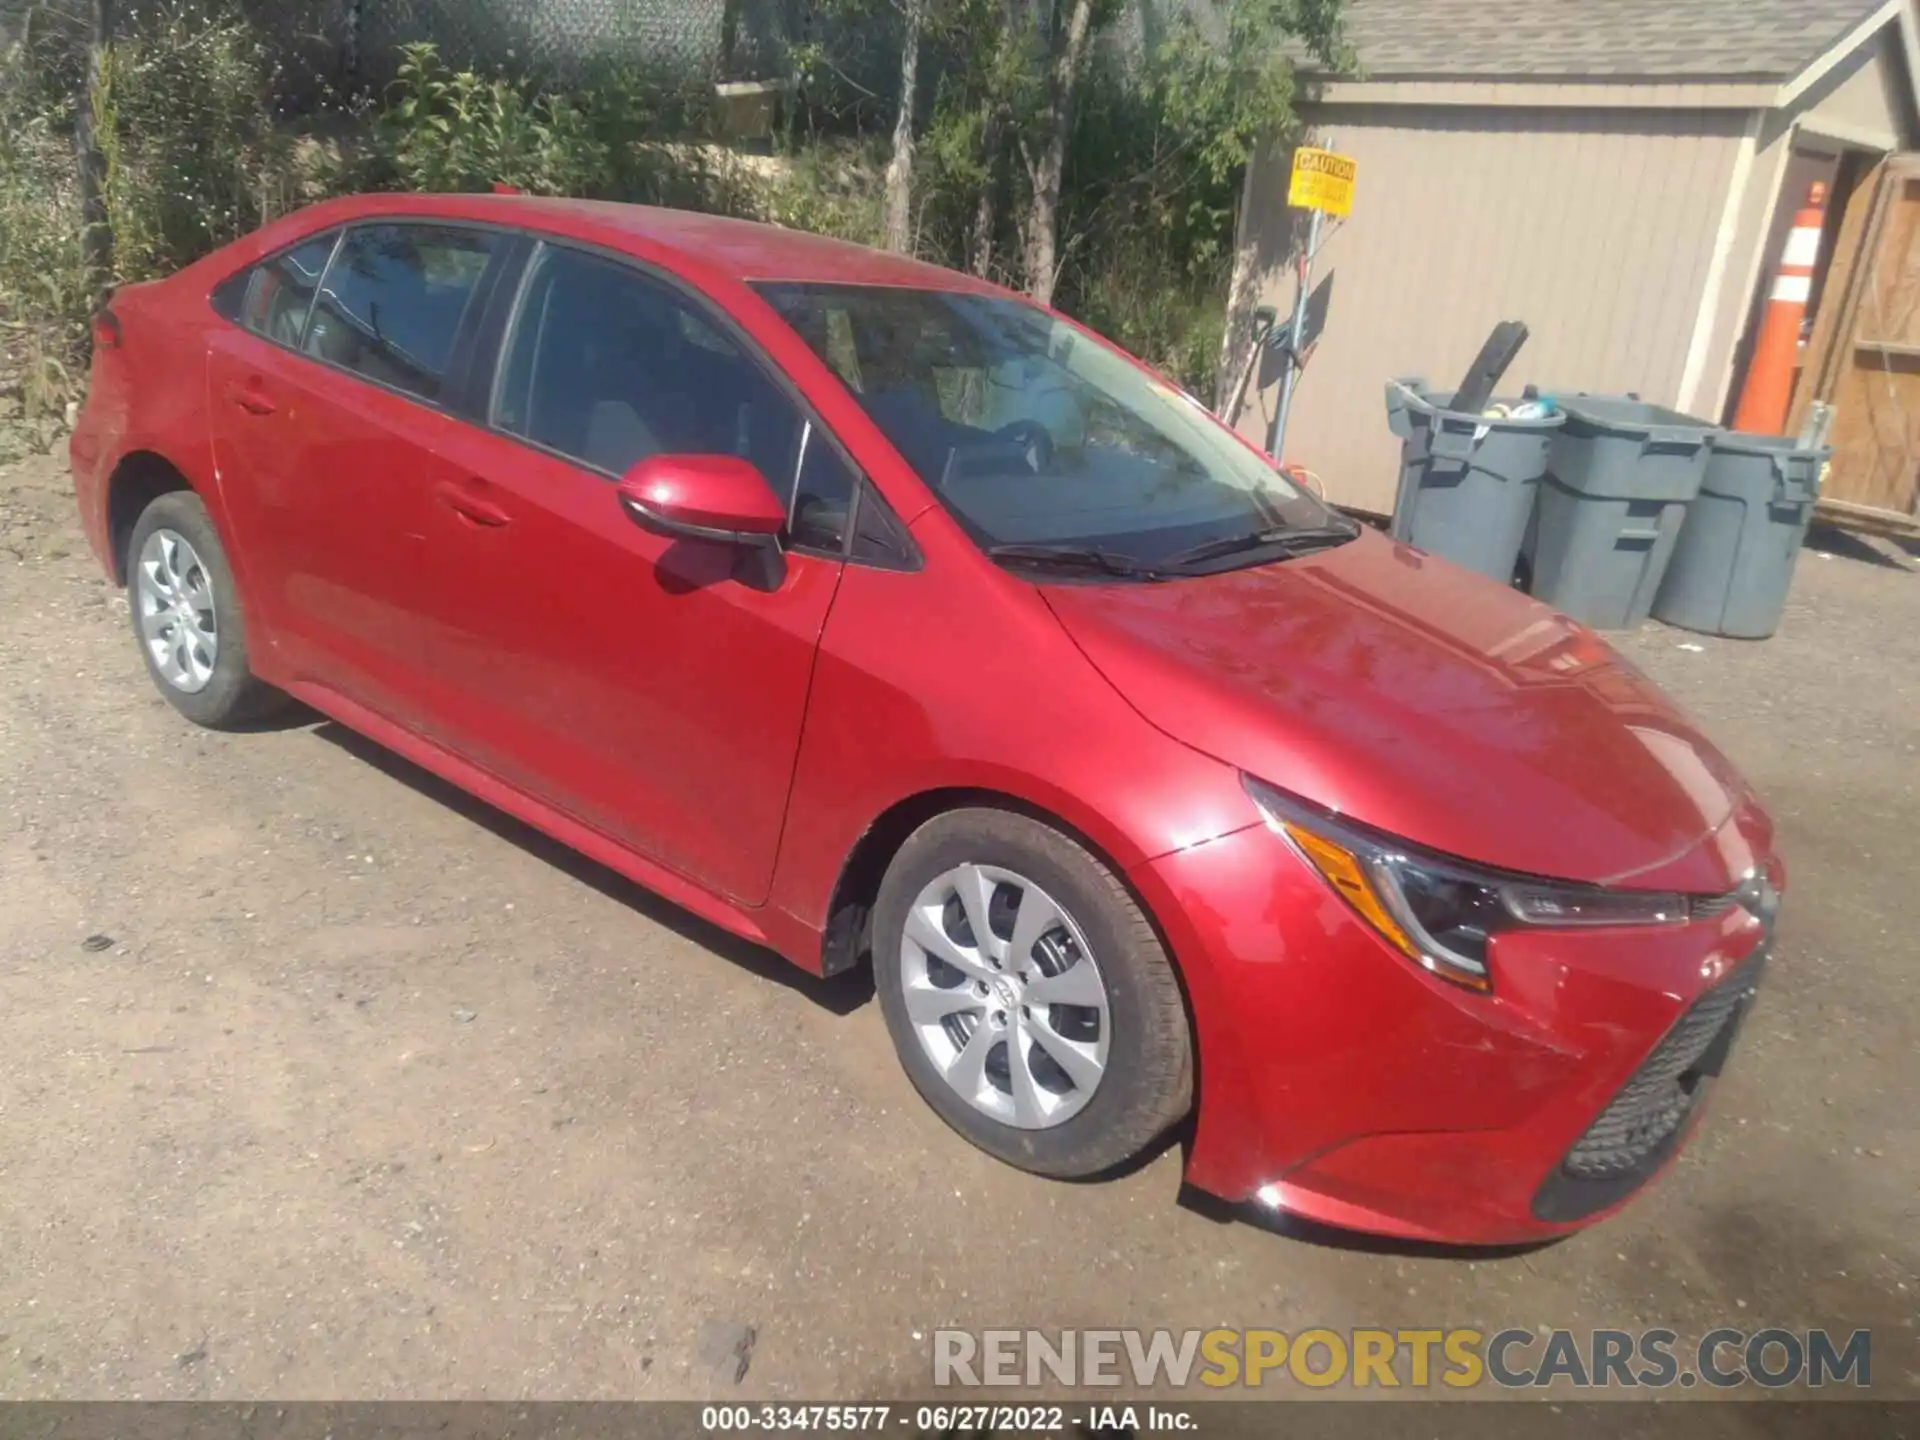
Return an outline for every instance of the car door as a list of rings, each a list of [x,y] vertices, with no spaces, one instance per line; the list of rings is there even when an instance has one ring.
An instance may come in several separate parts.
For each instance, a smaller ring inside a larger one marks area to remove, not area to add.
[[[208,359],[211,429],[222,493],[264,632],[276,646],[276,670],[291,679],[317,684],[428,734],[441,731],[447,698],[425,660],[439,648],[430,539],[441,516],[484,528],[493,514],[439,453],[459,423],[454,410],[490,279],[513,247],[501,232],[435,223],[366,224],[308,242],[262,264],[248,288],[238,324],[215,332]]]
[[[559,244],[543,244],[531,263],[501,352],[490,429],[470,428],[448,442],[443,456],[498,501],[505,523],[480,532],[437,516],[433,544],[449,557],[437,670],[461,688],[469,758],[580,820],[741,904],[759,904],[768,892],[819,639],[839,578],[855,472],[746,337],[698,298],[630,263]],[[736,546],[660,535],[634,523],[612,482],[639,459],[658,453],[727,454],[751,459],[789,506],[790,522],[777,578],[754,573]]]

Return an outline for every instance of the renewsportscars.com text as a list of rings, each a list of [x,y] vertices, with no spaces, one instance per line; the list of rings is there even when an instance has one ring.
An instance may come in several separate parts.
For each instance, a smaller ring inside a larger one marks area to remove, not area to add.
[[[1671,1330],[1400,1329],[1311,1329],[1291,1333],[1267,1329],[1161,1330],[936,1330],[933,1335],[933,1379],[936,1386],[1202,1387],[1409,1388],[1602,1388],[1866,1386],[1871,1384],[1871,1331],[1715,1328],[1690,1341]]]

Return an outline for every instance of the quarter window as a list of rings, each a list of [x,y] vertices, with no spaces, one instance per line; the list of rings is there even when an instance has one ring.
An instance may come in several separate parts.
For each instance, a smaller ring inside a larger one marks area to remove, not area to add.
[[[624,265],[565,247],[544,247],[527,284],[501,365],[494,411],[495,426],[612,476],[655,454],[724,454],[751,460],[790,508],[789,538],[796,544],[838,552],[844,543],[854,477],[836,448],[739,344],[677,291]]]
[[[240,318],[246,328],[263,337],[292,348],[299,348],[311,304],[340,232],[336,230],[306,241],[266,262],[254,271]]]
[[[812,421],[802,422],[801,444],[803,448],[797,470],[797,478],[789,504],[790,538],[795,544],[839,553],[845,541],[855,482],[847,464]]]
[[[489,233],[435,225],[391,223],[350,230],[329,268],[303,342],[306,352],[382,384],[428,400],[440,398],[467,309],[488,262],[495,239]]]

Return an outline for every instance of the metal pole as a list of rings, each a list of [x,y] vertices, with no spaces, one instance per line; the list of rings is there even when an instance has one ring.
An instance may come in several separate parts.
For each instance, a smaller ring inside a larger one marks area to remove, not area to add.
[[[1306,320],[1313,265],[1320,239],[1323,211],[1312,210],[1305,246],[1297,270],[1296,296],[1288,339],[1279,405],[1274,418],[1268,451],[1277,464],[1284,463],[1283,448],[1290,410],[1300,369],[1299,351]]]

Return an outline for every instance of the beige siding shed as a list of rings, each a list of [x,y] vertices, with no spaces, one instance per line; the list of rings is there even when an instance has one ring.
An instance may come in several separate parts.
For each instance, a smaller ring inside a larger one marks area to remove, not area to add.
[[[1726,404],[1778,216],[1791,157],[1813,135],[1826,151],[1904,149],[1916,139],[1913,0],[1672,0],[1663,6],[1629,0],[1602,7],[1536,1],[1523,8],[1554,22],[1535,71],[1515,68],[1533,32],[1509,13],[1513,0],[1351,0],[1350,20],[1364,78],[1317,82],[1304,112],[1314,140],[1355,157],[1360,168],[1354,214],[1326,235],[1314,280],[1330,284],[1328,321],[1298,389],[1283,458],[1310,468],[1337,502],[1382,513],[1391,510],[1399,444],[1385,429],[1384,384],[1397,375],[1456,381],[1498,320],[1522,319],[1532,332],[1506,387],[1533,380],[1548,390],[1626,392],[1716,418]],[[1294,251],[1306,228],[1285,204],[1290,152],[1276,152],[1251,166],[1242,208],[1242,271],[1232,299],[1228,374],[1255,305],[1292,308]],[[1277,367],[1269,360],[1234,419],[1245,435],[1265,442],[1278,400]],[[1663,67],[1656,35],[1673,34],[1676,54]],[[1702,30],[1703,11],[1735,29]]]

